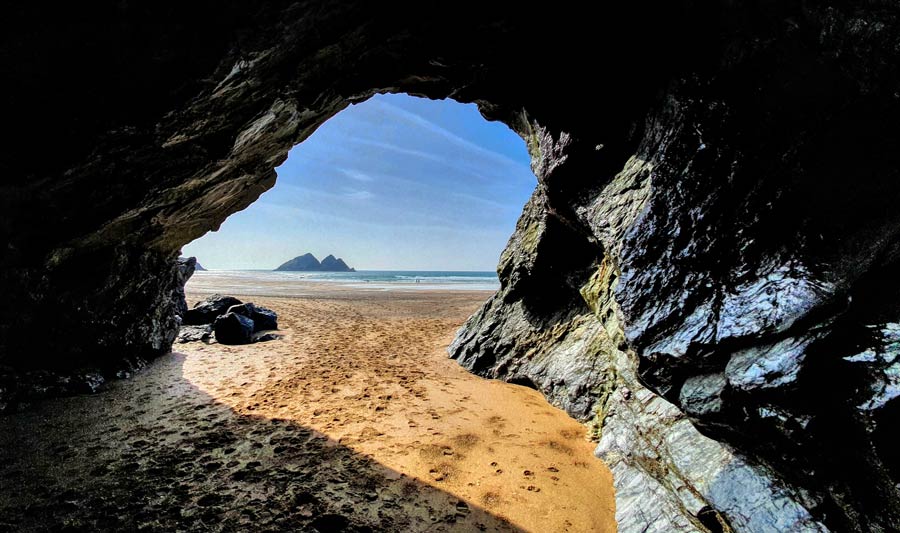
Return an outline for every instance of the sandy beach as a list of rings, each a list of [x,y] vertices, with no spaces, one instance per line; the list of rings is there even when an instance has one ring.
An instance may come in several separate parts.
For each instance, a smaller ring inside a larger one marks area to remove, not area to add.
[[[132,379],[117,382],[102,394],[51,400],[30,411],[0,418],[0,481],[4,498],[0,508],[0,530],[33,531],[52,529],[84,530],[333,531],[615,531],[614,498],[610,472],[593,455],[586,428],[546,402],[536,390],[472,376],[446,356],[446,347],[459,326],[487,296],[487,292],[327,290],[318,285],[312,295],[300,297],[238,296],[278,311],[282,339],[244,346],[195,343],[181,344]],[[189,304],[203,297],[202,293],[188,292]]]

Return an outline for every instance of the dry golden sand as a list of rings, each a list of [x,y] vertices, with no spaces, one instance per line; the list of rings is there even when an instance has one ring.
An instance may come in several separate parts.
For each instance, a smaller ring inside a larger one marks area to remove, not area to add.
[[[0,531],[340,531],[615,531],[612,477],[602,462],[594,458],[584,427],[547,403],[535,390],[471,376],[446,356],[446,346],[461,323],[486,298],[486,293],[335,291],[317,284],[309,298],[240,297],[277,310],[284,338],[250,346],[182,344],[130,380],[116,382],[102,394],[47,401],[26,412],[0,417]]]
[[[546,401],[536,390],[473,376],[447,357],[446,348],[460,324],[485,299],[485,293],[421,292],[360,292],[329,299],[245,297],[278,312],[284,336],[280,341],[237,347],[194,343],[178,346],[186,356],[184,376],[209,395],[240,413],[296,421],[394,470],[435,486],[528,531],[615,531],[613,482],[606,466],[592,455],[593,445],[586,437],[586,428]]]

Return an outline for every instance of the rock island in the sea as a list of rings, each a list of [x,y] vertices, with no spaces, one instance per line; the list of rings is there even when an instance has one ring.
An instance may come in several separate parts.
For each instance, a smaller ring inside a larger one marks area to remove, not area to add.
[[[330,272],[355,272],[355,269],[350,267],[340,258],[336,258],[332,255],[329,255],[320,262],[315,256],[310,253],[296,257],[284,263],[275,269],[277,271],[307,271]]]

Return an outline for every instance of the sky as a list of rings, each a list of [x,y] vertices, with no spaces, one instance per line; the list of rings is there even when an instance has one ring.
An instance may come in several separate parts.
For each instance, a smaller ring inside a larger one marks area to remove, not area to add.
[[[463,104],[450,100],[431,100],[401,95],[378,95],[362,103],[351,106],[325,122],[310,138],[292,149],[286,162],[277,169],[277,184],[246,209],[230,216],[217,232],[211,232],[183,247],[183,255],[194,256],[207,269],[273,269],[293,257],[311,252],[320,260],[331,253],[359,270],[493,270],[525,203],[537,185],[523,140],[501,123],[485,121],[474,104]]]

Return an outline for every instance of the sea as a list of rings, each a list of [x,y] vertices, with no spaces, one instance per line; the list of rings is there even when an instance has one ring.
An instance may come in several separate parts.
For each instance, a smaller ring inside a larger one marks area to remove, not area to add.
[[[423,291],[432,290],[455,291],[496,291],[501,287],[496,272],[484,271],[400,271],[366,270],[354,272],[294,272],[259,270],[209,270],[195,272],[187,284],[186,289],[203,292],[219,292],[235,294],[287,295],[304,294],[314,284],[321,284],[323,289],[329,285],[347,288],[377,291],[403,290]]]

